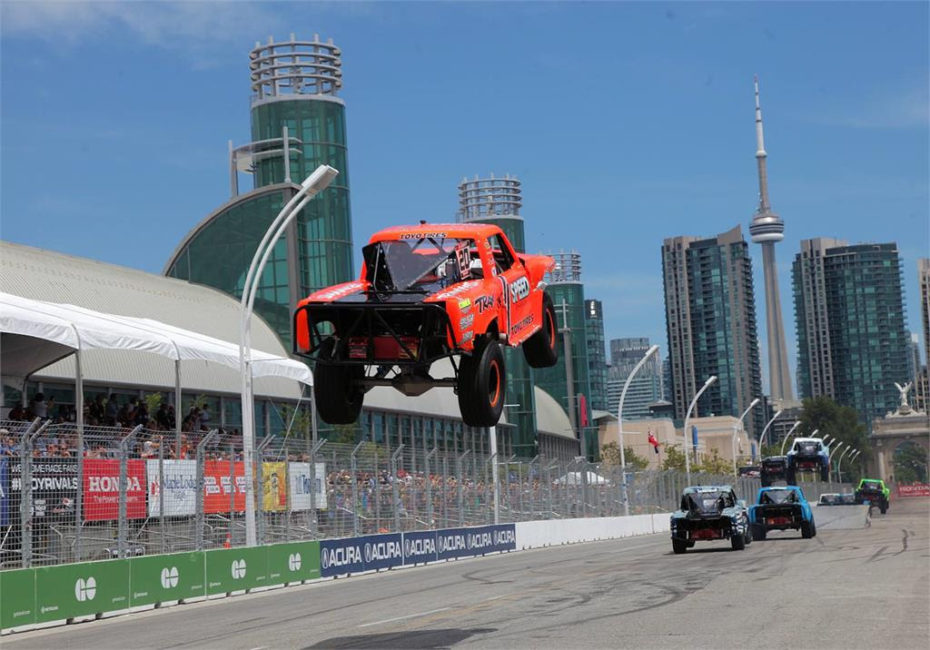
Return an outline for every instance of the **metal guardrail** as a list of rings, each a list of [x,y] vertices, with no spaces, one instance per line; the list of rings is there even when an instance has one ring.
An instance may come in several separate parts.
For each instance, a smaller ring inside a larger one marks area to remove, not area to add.
[[[0,446],[0,568],[14,568],[108,558],[237,546],[245,544],[244,491],[241,439],[214,431],[185,434],[179,451],[173,433],[123,428],[85,427],[81,451],[75,426],[0,421],[0,428],[7,430]],[[491,524],[494,520],[493,463],[498,463],[499,522],[504,523],[543,519],[619,516],[625,512],[620,467],[577,460],[497,458],[474,453],[414,445],[391,448],[370,443],[347,445],[270,437],[261,441],[256,456],[257,525],[260,543],[268,543]],[[675,510],[687,477],[681,471],[627,471],[627,484],[630,514],[669,512]],[[760,480],[719,475],[692,474],[692,484],[731,483],[741,498],[752,501]],[[811,502],[823,492],[851,491],[851,486],[816,482],[801,484]]]

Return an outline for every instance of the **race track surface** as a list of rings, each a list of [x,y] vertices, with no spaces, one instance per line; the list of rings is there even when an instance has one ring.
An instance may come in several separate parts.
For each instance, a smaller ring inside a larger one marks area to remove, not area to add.
[[[739,552],[730,551],[728,542],[701,543],[684,555],[673,555],[667,534],[560,547],[388,572],[175,607],[105,620],[6,636],[0,643],[5,650],[36,648],[220,648],[225,649],[292,648],[729,648],[882,648],[927,650],[930,638],[930,498],[897,499],[886,516],[876,515],[870,528],[855,530],[825,530],[809,541],[792,532],[775,533]]]

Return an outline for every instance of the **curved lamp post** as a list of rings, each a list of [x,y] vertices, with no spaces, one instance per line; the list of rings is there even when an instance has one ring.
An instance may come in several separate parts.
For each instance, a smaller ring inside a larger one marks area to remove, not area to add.
[[[689,433],[688,426],[691,413],[698,400],[702,393],[712,385],[717,379],[717,375],[711,375],[705,382],[701,389],[695,395],[688,408],[684,422],[684,438],[686,469],[687,485],[691,485],[690,454],[688,448],[688,439]]]
[[[783,413],[783,410],[778,410],[771,419],[765,426],[759,438],[759,454],[761,460],[762,454],[762,449],[764,442],[765,436],[773,422]]]
[[[845,444],[846,448],[843,453],[844,453],[850,449],[851,445],[842,441],[840,441],[835,448],[831,450],[830,455],[831,460],[838,454]],[[831,481],[832,479],[832,473],[829,474]],[[834,464],[834,469],[836,468],[836,464]],[[840,455],[839,458],[843,458]]]
[[[327,187],[338,174],[337,170],[327,165],[321,165],[302,182],[300,190],[285,205],[267,230],[254,255],[246,276],[240,307],[240,360],[242,427],[245,493],[246,545],[250,547],[257,545],[253,478],[254,420],[251,367],[251,319],[255,298],[263,269],[277,241],[302,208],[318,193]]]
[[[629,516],[629,508],[627,484],[625,466],[625,459],[622,412],[626,393],[633,377],[637,373],[650,357],[657,353],[659,349],[659,345],[652,345],[630,373],[625,382],[619,399],[618,408],[618,441],[620,454],[621,474],[622,496],[624,507],[624,515]]]
[[[733,434],[731,442],[731,446],[733,459],[733,467],[734,475],[736,475],[738,471],[737,467],[736,448],[736,443],[737,431],[743,432],[743,421],[747,414],[757,405],[761,402],[761,398],[755,398],[739,417],[738,424],[734,425]]]
[[[841,465],[842,461],[848,452],[855,451],[851,446],[847,446],[847,447],[840,456],[837,462],[837,467],[836,465],[837,473],[837,482],[840,483],[841,481]]]

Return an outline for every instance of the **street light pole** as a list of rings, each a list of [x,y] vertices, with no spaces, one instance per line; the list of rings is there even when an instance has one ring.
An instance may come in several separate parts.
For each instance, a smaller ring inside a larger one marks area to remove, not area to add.
[[[831,460],[840,450],[845,443],[846,445],[846,451],[852,446],[841,441],[836,447],[830,454]],[[828,472],[828,478],[832,478],[832,472]],[[828,471],[829,469],[829,462],[828,464]]]
[[[738,424],[734,426],[733,434],[731,442],[733,461],[733,466],[734,476],[738,472],[737,468],[736,447],[737,430],[743,433],[743,421],[747,414],[757,405],[761,402],[761,398],[755,398],[739,417]]]
[[[647,351],[643,357],[634,367],[625,381],[618,404],[618,441],[620,454],[621,474],[622,496],[624,507],[624,515],[629,516],[628,488],[627,486],[623,426],[623,419],[622,419],[624,400],[629,386],[634,376],[646,362],[651,357],[659,351],[659,345],[652,345]]]
[[[837,482],[841,484],[841,465],[842,461],[846,454],[851,451],[856,451],[849,445],[845,451],[840,456],[837,462]]]
[[[239,349],[240,361],[242,428],[245,493],[246,546],[257,545],[253,476],[254,426],[251,362],[251,319],[255,298],[263,269],[276,243],[288,226],[308,201],[329,185],[339,172],[328,165],[321,165],[302,182],[300,190],[285,205],[267,230],[254,255],[247,273],[240,304],[240,344]]]
[[[690,416],[694,407],[702,393],[714,383],[717,379],[717,375],[711,375],[705,382],[701,389],[697,392],[689,405],[684,422],[684,445],[686,468],[687,484],[690,485],[691,483],[690,456],[688,448],[688,438],[689,434],[688,427]]]
[[[778,410],[774,415],[770,421],[766,424],[759,438],[759,454],[761,460],[762,454],[762,449],[764,442],[765,436],[769,428],[778,417],[782,414],[783,410]]]

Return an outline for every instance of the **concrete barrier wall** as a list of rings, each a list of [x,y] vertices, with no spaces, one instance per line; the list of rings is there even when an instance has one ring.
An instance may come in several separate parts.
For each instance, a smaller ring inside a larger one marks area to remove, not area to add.
[[[516,546],[518,550],[565,544],[611,539],[669,531],[669,514],[637,515],[627,517],[616,517],[581,519],[550,520],[516,523]]]
[[[824,506],[812,505],[812,511],[817,529],[822,530],[855,529],[864,528],[870,525],[869,506],[865,505],[854,505]]]

